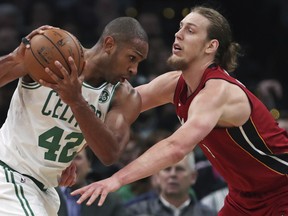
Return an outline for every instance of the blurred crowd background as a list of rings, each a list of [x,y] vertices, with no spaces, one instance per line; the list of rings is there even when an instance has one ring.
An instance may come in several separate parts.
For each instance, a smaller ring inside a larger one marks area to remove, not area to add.
[[[287,98],[288,38],[288,0],[255,0],[251,1],[205,0],[89,0],[0,0],[0,55],[8,54],[18,46],[22,37],[26,35],[32,30],[42,25],[47,24],[60,27],[69,31],[78,37],[84,47],[92,47],[96,42],[105,25],[114,18],[121,16],[129,16],[137,18],[148,33],[150,46],[148,58],[140,65],[137,77],[130,81],[134,86],[148,82],[156,76],[170,70],[166,64],[166,59],[170,54],[175,32],[179,29],[179,21],[188,13],[192,6],[204,4],[216,8],[229,20],[234,34],[234,40],[241,44],[245,55],[240,58],[240,66],[233,74],[265,103],[267,107],[283,127],[288,128],[287,123]],[[93,162],[93,170],[99,174],[99,179],[109,176],[156,142],[172,133],[180,125],[175,115],[173,106],[167,105],[142,114],[132,127],[132,137],[126,151],[118,164],[111,167],[103,167],[96,157]],[[217,173],[206,160],[199,149],[195,149],[196,164],[199,174],[197,181],[193,188],[199,199],[216,190],[225,187],[225,183]],[[0,89],[0,126],[4,122],[11,97],[17,81],[5,86]],[[135,194],[140,194],[152,188],[150,178],[143,180],[131,189]]]

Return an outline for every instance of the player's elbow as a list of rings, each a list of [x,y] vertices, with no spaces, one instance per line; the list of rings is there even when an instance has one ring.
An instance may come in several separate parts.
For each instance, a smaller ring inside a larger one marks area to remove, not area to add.
[[[100,159],[101,163],[105,166],[110,166],[114,164],[114,160],[112,160],[109,158],[103,158],[105,159]]]
[[[118,161],[122,154],[128,142],[126,141],[129,140],[129,135],[125,136],[124,135],[125,139],[119,135],[119,136],[118,137],[117,134],[114,135],[115,139],[111,140],[110,141],[110,142],[105,143],[105,149],[104,147],[102,148],[95,148],[95,154],[101,162],[102,164],[106,166],[110,166],[114,164]]]
[[[105,166],[109,166],[114,164],[117,163],[125,150],[126,147],[129,142],[130,137],[128,133],[124,135],[123,134],[118,136],[116,135],[115,134],[116,140],[117,141],[113,144],[115,145],[111,145],[109,151],[108,149],[106,153],[104,158],[103,156],[103,163]]]
[[[120,150],[118,149],[113,149],[112,151],[112,149],[108,152],[107,152],[103,155],[99,157],[98,157],[101,162],[106,166],[110,166],[116,163],[118,160],[120,156]]]
[[[177,140],[172,140],[174,139],[170,140],[169,139],[170,155],[171,160],[172,158],[173,163],[176,163],[180,161],[191,151],[191,147],[183,142],[184,141],[180,142]]]
[[[184,158],[187,153],[187,152],[180,148],[178,147],[180,146],[175,146],[175,148],[171,156],[172,157],[174,162],[176,163],[180,161]]]

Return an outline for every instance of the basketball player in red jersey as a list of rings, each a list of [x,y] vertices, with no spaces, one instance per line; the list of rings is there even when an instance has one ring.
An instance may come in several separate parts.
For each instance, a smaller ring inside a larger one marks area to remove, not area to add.
[[[286,131],[280,128],[267,109],[247,88],[237,80],[231,77],[226,71],[231,72],[236,68],[240,45],[232,41],[230,28],[226,19],[214,9],[203,7],[195,7],[180,23],[180,27],[175,36],[172,55],[167,62],[177,70],[162,75],[147,84],[138,87],[137,89],[142,97],[142,111],[168,103],[173,103],[176,108],[176,112],[182,124],[171,136],[157,143],[149,149],[145,153],[109,178],[92,184],[76,191],[72,195],[83,194],[77,202],[81,203],[89,197],[88,206],[100,195],[99,206],[103,203],[108,193],[116,190],[124,185],[148,176],[179,161],[197,145],[201,147],[210,161],[225,179],[228,184],[229,190],[224,206],[219,213],[220,216],[241,216],[245,215],[262,216],[288,215],[288,139]]]

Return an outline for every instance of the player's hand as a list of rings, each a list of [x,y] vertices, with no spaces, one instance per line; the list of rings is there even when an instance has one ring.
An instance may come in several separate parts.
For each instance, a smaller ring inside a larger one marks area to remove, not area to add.
[[[110,192],[113,192],[119,189],[121,185],[118,180],[114,177],[112,175],[112,177],[96,182],[92,183],[89,185],[76,190],[71,193],[72,197],[73,196],[80,194],[82,196],[78,199],[77,203],[80,204],[89,198],[89,199],[86,204],[86,205],[90,206],[99,196],[100,198],[100,199],[98,203],[98,206],[102,206],[107,196]]]
[[[44,25],[34,30],[25,37],[23,37],[20,44],[11,54],[14,55],[15,61],[20,63],[20,61],[21,63],[25,54],[26,49],[29,49],[30,47],[30,41],[32,37],[38,34],[43,34],[44,32],[44,30],[55,28],[58,28],[48,25]]]
[[[44,30],[51,29],[58,29],[60,28],[48,25],[44,25],[36,29],[31,32],[25,37],[23,37],[21,43],[22,41],[22,43],[26,48],[30,48],[30,44],[29,42],[33,36],[37,35],[38,34],[43,34],[44,32]]]
[[[62,172],[60,179],[58,180],[59,184],[59,186],[63,186],[68,187],[74,185],[76,182],[76,176],[77,178],[76,171],[76,164],[73,162],[72,162],[69,167],[68,167],[63,171]]]
[[[56,91],[63,102],[70,106],[80,100],[83,99],[82,92],[82,84],[84,79],[84,75],[78,76],[78,69],[73,58],[69,56],[68,60],[71,71],[71,73],[69,73],[66,69],[59,61],[55,61],[55,65],[63,76],[63,78],[60,77],[49,68],[45,68],[45,70],[52,78],[55,82],[55,84],[53,83],[49,83],[43,80],[39,80],[40,84],[47,87],[51,88]]]

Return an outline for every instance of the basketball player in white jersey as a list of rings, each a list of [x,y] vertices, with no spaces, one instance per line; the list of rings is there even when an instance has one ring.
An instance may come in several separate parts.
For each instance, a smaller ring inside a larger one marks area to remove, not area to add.
[[[56,65],[64,76],[62,80],[46,67],[46,72],[50,74],[57,84],[51,84],[44,82],[37,83],[30,78],[24,68],[22,59],[25,52],[25,46],[22,42],[19,47],[11,53],[0,58],[0,87],[19,78],[18,85],[12,98],[7,118],[0,131],[0,215],[19,216],[26,215],[35,215],[52,216],[56,215],[59,207],[59,198],[54,188],[58,183],[61,173],[70,165],[73,158],[87,144],[104,164],[108,165],[114,162],[122,152],[129,139],[130,126],[140,114],[141,99],[126,79],[137,73],[138,64],[147,57],[148,49],[148,39],[144,30],[134,18],[122,17],[114,20],[106,26],[98,42],[92,48],[84,50],[86,64],[83,72],[79,78],[73,58],[69,58],[71,75],[56,61]],[[34,35],[49,27],[44,25],[26,37],[26,42]]]

